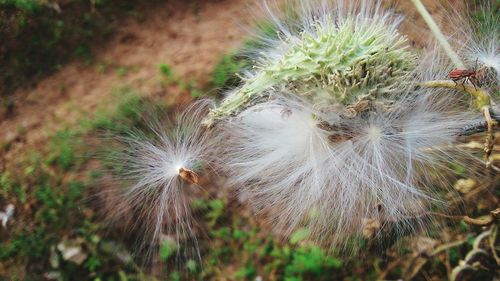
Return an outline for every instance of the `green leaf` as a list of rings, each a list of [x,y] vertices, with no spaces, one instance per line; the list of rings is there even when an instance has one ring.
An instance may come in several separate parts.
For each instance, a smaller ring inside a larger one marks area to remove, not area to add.
[[[161,244],[159,253],[160,259],[160,260],[164,262],[170,258],[178,249],[178,246],[176,242],[172,240],[168,239]]]
[[[186,262],[186,267],[190,273],[192,273],[196,272],[197,268],[197,264],[194,260],[190,259]]]
[[[172,78],[173,74],[172,68],[167,64],[161,63],[159,66],[160,73],[164,76],[168,78]]]
[[[309,230],[306,228],[301,228],[299,229],[293,233],[290,239],[290,241],[292,244],[296,244],[306,239],[309,235]]]

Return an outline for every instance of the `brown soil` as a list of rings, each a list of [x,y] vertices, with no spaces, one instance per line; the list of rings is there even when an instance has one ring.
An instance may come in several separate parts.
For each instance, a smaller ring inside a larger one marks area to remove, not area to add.
[[[200,1],[176,1],[158,4],[138,11],[143,16],[141,21],[131,17],[123,21],[111,39],[101,46],[95,48],[95,61],[90,65],[77,61],[65,65],[56,73],[45,79],[33,88],[20,89],[12,96],[15,104],[13,115],[0,121],[0,162],[6,163],[31,149],[42,149],[51,135],[59,129],[73,126],[84,117],[89,117],[97,107],[111,107],[113,102],[113,89],[126,85],[136,89],[141,93],[149,95],[165,90],[160,86],[158,66],[161,62],[169,64],[180,78],[187,81],[195,79],[200,87],[209,82],[209,78],[215,64],[221,56],[239,45],[245,36],[244,22],[248,22],[254,15],[248,12],[257,6],[256,1],[242,0],[220,0]],[[427,34],[425,25],[414,10],[409,1],[399,1],[397,10],[406,14],[409,21],[405,22],[402,28],[407,30],[411,41],[419,45]],[[431,11],[439,11],[434,1],[429,0],[424,4],[429,5]],[[178,95],[168,92],[165,97],[172,102]],[[181,100],[189,100],[189,96],[183,96]],[[119,75],[117,69],[122,69],[123,74]]]
[[[184,80],[196,80],[200,86],[206,84],[214,65],[223,54],[239,45],[245,33],[241,25],[236,24],[239,20],[250,17],[246,9],[250,4],[244,0],[231,0],[229,1],[200,1],[188,3],[181,1],[177,3],[163,3],[140,12],[144,15],[144,21],[139,21],[133,18],[126,19],[110,40],[105,44],[95,49],[95,62],[90,65],[77,61],[64,66],[61,70],[42,81],[35,88],[21,89],[12,96],[15,103],[13,116],[0,121],[0,143],[9,148],[4,157],[6,163],[20,152],[43,146],[50,135],[60,128],[70,127],[102,105],[112,102],[113,89],[126,85],[130,86],[142,93],[150,94],[161,90],[158,67],[161,62],[171,66],[174,72]],[[119,75],[116,70],[120,68],[125,69],[125,74]]]

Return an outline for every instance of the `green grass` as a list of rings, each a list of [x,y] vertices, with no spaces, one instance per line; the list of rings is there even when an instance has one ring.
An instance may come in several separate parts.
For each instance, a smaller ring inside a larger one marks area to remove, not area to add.
[[[171,67],[167,64],[163,63],[159,65],[159,70],[163,77],[164,75],[164,77],[169,79],[173,78],[173,71]]]
[[[24,11],[33,12],[41,8],[42,7],[42,3],[38,0],[0,0],[0,6],[2,6],[6,7],[11,6],[19,9]]]
[[[198,86],[196,81],[194,80],[191,80],[187,81],[177,81],[177,83],[181,90],[187,91],[193,99],[194,98],[200,98],[204,96],[203,90],[201,90]]]
[[[137,123],[140,117],[138,110],[141,105],[141,100],[128,89],[120,89],[116,94],[119,99],[127,97],[114,111],[105,116],[99,116],[100,120],[92,120],[85,123],[95,126],[90,128],[85,126],[56,132],[45,150],[27,152],[24,159],[20,160],[14,169],[20,169],[22,174],[15,170],[3,171],[0,175],[0,201],[16,204],[14,220],[9,222],[7,236],[0,237],[0,264],[8,265],[7,269],[22,268],[26,266],[36,268],[26,273],[25,280],[37,280],[48,271],[55,273],[65,280],[95,280],[100,278],[104,280],[121,280],[125,277],[131,280],[148,280],[139,268],[134,262],[123,263],[123,258],[128,253],[119,241],[112,241],[105,236],[104,226],[86,200],[90,194],[88,188],[99,176],[99,171],[95,171],[96,176],[90,176],[81,180],[76,179],[81,172],[81,164],[90,159],[85,157],[85,152],[94,149],[85,145],[85,139],[97,128],[103,128],[118,132],[128,129]],[[82,264],[76,264],[70,260],[64,260],[59,245],[65,241],[72,243],[79,243],[86,257]],[[0,280],[3,280],[1,269],[0,265]],[[29,206],[27,210],[22,207]],[[115,269],[110,272],[110,267]]]
[[[77,158],[75,150],[79,144],[81,146],[81,141],[78,133],[68,130],[63,130],[56,133],[52,140],[50,145],[51,151],[47,158],[47,163],[52,164],[56,164],[64,171],[68,170],[77,164]]]
[[[226,89],[234,87],[238,85],[241,81],[237,74],[246,66],[250,63],[245,59],[239,58],[237,54],[233,54],[231,55],[224,55],[217,64],[213,72],[212,78],[212,82],[216,88],[221,89]]]
[[[188,92],[192,98],[200,98],[204,96],[203,90],[198,87],[197,83],[194,79],[188,80],[183,80],[176,75],[174,71],[170,65],[163,63],[158,67],[160,73],[160,77],[161,83],[165,88],[171,85],[176,85],[182,90]]]
[[[139,95],[132,89],[128,87],[122,87],[115,90],[113,94],[115,99],[118,103],[115,109],[111,111],[107,110],[98,110],[94,118],[85,122],[87,129],[93,130],[108,131],[112,133],[119,134],[125,133],[137,125],[141,122],[141,114],[145,109],[144,104]]]

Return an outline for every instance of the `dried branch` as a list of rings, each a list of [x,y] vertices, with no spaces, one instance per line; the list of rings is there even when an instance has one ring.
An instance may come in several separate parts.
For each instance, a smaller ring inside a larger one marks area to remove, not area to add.
[[[496,220],[500,219],[500,208],[497,208],[485,216],[477,218],[472,218],[466,215],[460,216],[462,215],[448,215],[440,213],[433,212],[429,213],[429,214],[451,219],[464,220],[464,222],[470,225],[481,226],[481,227],[486,226],[493,224]]]
[[[482,121],[473,122],[471,123],[467,126],[463,128],[461,134],[460,132],[460,136],[468,136],[479,133],[485,132],[489,131],[488,130],[489,123],[485,120],[480,120]],[[490,114],[492,120],[496,120],[495,121],[500,123],[500,108],[490,107],[489,110],[489,116]],[[492,129],[498,130],[500,129],[498,126],[497,127]]]

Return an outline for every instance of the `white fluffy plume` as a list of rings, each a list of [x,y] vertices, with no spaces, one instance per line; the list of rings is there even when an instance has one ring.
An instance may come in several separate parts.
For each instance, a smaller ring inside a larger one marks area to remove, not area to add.
[[[463,102],[463,95],[446,90],[414,90],[417,84],[427,78],[446,77],[446,68],[435,49],[429,50],[430,54],[419,62],[417,52],[408,47],[405,37],[396,31],[401,18],[389,11],[383,10],[378,1],[301,1],[284,21],[268,8],[271,19],[278,30],[278,37],[265,37],[261,40],[267,48],[255,50],[256,65],[240,90],[234,91],[224,100],[215,116],[236,116],[223,119],[221,127],[228,141],[221,164],[231,183],[256,210],[264,214],[281,234],[289,235],[304,226],[315,240],[345,247],[349,239],[358,237],[375,220],[379,225],[379,231],[386,224],[416,228],[435,206],[445,206],[438,187],[446,183],[443,172],[450,170],[449,166],[469,156],[452,145],[469,122],[480,115],[468,109],[468,101]],[[389,55],[389,51],[393,46],[396,50]],[[340,84],[343,89],[333,92]],[[388,66],[384,66],[389,60],[393,60]],[[334,51],[328,48],[335,45]]]
[[[118,155],[113,155],[111,160],[117,172],[119,180],[126,182],[125,187],[112,199],[114,204],[111,208],[111,217],[116,220],[128,220],[140,233],[140,245],[149,255],[157,251],[159,243],[164,239],[175,241],[177,245],[184,241],[183,254],[190,256],[198,255],[196,240],[194,236],[189,204],[191,194],[200,188],[198,184],[199,178],[198,174],[208,167],[216,138],[210,136],[208,132],[201,126],[201,120],[211,107],[213,102],[206,100],[201,100],[191,105],[173,121],[160,119],[153,117],[146,121],[150,130],[146,132],[137,130],[116,138],[120,144]],[[124,216],[134,216],[133,218]]]
[[[482,2],[478,11],[469,12],[464,14],[463,11],[450,11],[447,23],[452,26],[455,33],[451,37],[452,41],[459,52],[467,68],[479,71],[478,78],[481,85],[491,91],[498,93],[500,90],[500,17],[498,5],[489,0]]]
[[[326,104],[337,103],[341,104],[352,103],[367,97],[383,96],[398,90],[398,80],[406,80],[416,64],[416,56],[410,49],[406,38],[396,30],[402,18],[389,11],[383,10],[380,3],[373,1],[349,1],[345,0],[333,1],[312,1],[285,1],[288,11],[282,14],[265,5],[270,18],[271,25],[276,35],[263,34],[256,39],[256,43],[248,50],[254,62],[252,70],[248,72],[240,88],[230,91],[219,107],[212,112],[207,124],[213,123],[214,119],[219,119],[236,114],[248,106],[259,102],[270,93],[269,89],[286,85],[289,91],[301,96],[307,97],[317,104],[322,103]]]
[[[477,60],[480,65],[493,69],[496,73],[497,80],[500,80],[500,23],[499,19],[498,8],[494,8],[497,10],[489,9],[483,6],[484,11],[479,14],[483,22],[472,22],[470,28],[466,28],[466,34],[464,34],[464,42],[465,54],[469,63],[472,64]]]
[[[283,98],[254,106],[227,122],[225,129],[230,141],[225,156],[223,167],[235,187],[247,197],[256,210],[264,213],[276,228],[288,235],[300,227],[308,227],[313,239],[341,244],[347,239],[361,233],[369,220],[400,223],[408,219],[425,216],[431,205],[443,203],[431,188],[431,178],[435,188],[440,169],[446,169],[451,160],[459,158],[460,153],[449,146],[471,117],[467,114],[445,110],[446,100],[436,98],[421,93],[421,97],[404,97],[389,109],[375,103],[369,105],[372,109],[360,113],[354,117],[346,117],[333,112],[317,112],[307,103],[289,98]]]

